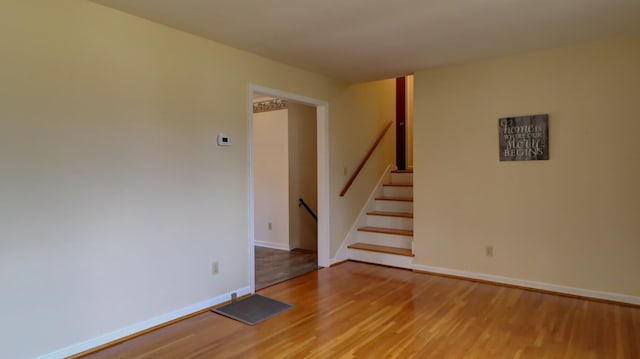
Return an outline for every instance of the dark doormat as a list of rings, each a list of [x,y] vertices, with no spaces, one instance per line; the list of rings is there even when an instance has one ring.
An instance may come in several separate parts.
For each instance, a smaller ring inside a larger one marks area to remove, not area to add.
[[[214,309],[211,311],[239,321],[249,325],[254,325],[291,308],[293,308],[293,305],[260,295],[255,294],[248,297],[226,305]]]

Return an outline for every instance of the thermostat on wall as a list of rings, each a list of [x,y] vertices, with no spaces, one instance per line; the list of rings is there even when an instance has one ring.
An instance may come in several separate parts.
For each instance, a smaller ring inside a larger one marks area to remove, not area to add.
[[[231,144],[231,139],[229,135],[223,133],[219,133],[217,137],[217,141],[218,145],[223,146],[230,146]]]

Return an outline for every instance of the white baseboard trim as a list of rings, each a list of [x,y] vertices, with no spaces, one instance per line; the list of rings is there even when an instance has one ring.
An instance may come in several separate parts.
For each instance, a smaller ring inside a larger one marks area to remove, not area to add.
[[[418,264],[414,264],[413,269],[417,271],[429,272],[480,280],[510,285],[547,291],[584,297],[637,305],[640,305],[640,297],[616,293],[598,291],[580,288],[559,285],[526,280],[487,274],[459,270],[432,266]]]
[[[290,251],[290,249],[289,244],[273,243],[274,242],[261,241],[255,240],[254,243],[255,246],[263,247],[267,248],[283,250]]]
[[[88,340],[80,343],[77,343],[50,353],[41,356],[36,359],[58,359],[68,357],[82,352],[123,338],[148,329],[208,308],[230,300],[231,293],[235,292],[240,297],[251,293],[250,287],[244,287],[192,305],[129,326]]]

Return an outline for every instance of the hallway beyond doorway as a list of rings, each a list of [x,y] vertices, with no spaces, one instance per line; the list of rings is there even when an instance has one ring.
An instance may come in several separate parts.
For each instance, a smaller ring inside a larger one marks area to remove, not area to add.
[[[317,262],[317,252],[301,249],[294,249],[290,251],[274,249],[263,247],[255,246],[255,289],[258,290],[293,278],[319,269]]]

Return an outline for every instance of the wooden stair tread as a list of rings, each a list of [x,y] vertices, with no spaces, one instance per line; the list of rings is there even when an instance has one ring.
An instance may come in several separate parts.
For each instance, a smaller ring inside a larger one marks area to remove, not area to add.
[[[405,212],[396,212],[376,211],[367,212],[367,215],[384,216],[392,217],[413,218],[413,213]]]
[[[413,170],[411,169],[407,169],[409,170],[396,170],[390,171],[393,173],[413,173]]]
[[[362,227],[358,228],[358,231],[368,232],[379,233],[397,235],[409,236],[413,236],[413,231],[411,230],[396,229],[390,228],[373,227],[369,226],[364,226],[366,227]]]
[[[413,187],[413,184],[399,184],[389,183],[387,184],[383,184],[383,186],[388,187]]]
[[[373,244],[361,243],[355,243],[348,246],[348,248],[355,249],[364,250],[382,253],[392,254],[413,257],[414,255],[411,250],[412,249],[394,247],[378,245]]]
[[[392,201],[409,202],[413,202],[413,198],[409,197],[376,197],[375,199],[377,200]]]

